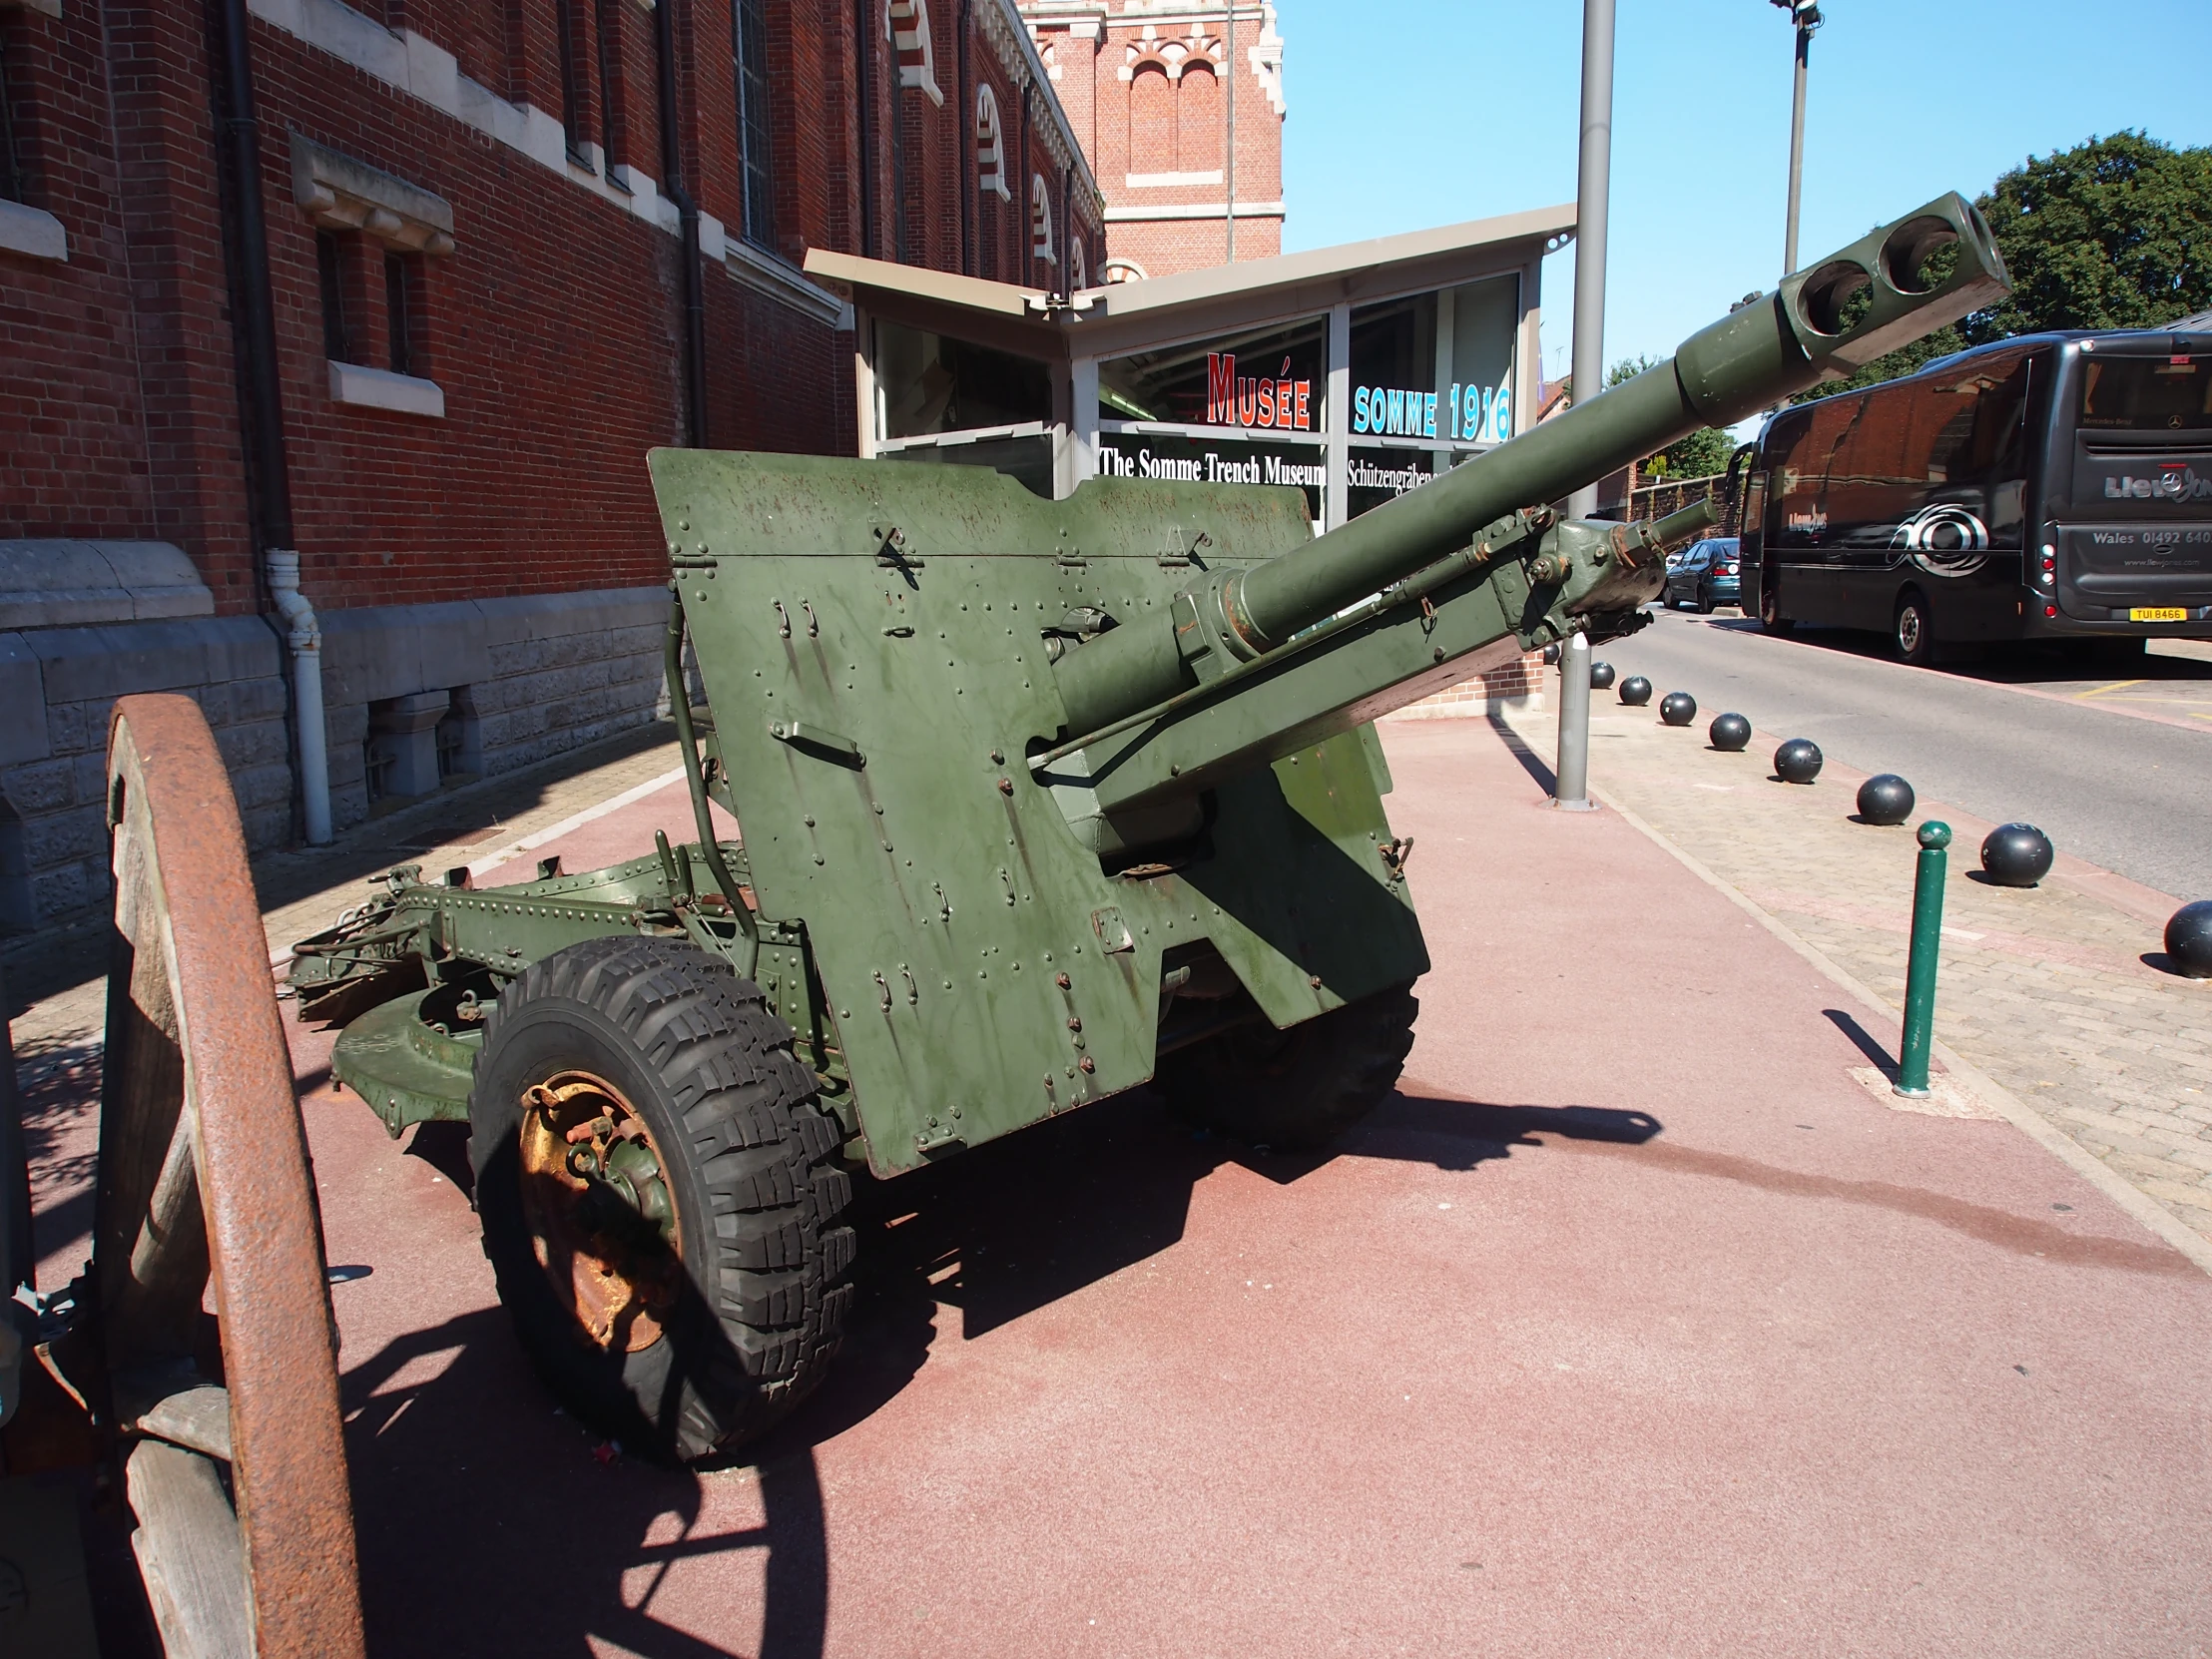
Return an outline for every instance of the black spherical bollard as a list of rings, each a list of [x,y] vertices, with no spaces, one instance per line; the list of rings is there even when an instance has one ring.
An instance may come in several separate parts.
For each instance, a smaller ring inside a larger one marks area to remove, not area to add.
[[[1737,713],[1725,713],[1715,718],[1709,729],[1709,742],[1715,750],[1727,753],[1740,753],[1747,748],[1753,730],[1749,720]]]
[[[2052,868],[2055,852],[2049,838],[2034,827],[2021,822],[1997,827],[1985,837],[1981,846],[1981,860],[1984,873],[1995,883],[2015,887],[2033,887]]]
[[[1541,658],[1545,666],[1557,666],[1561,656],[1561,646],[1557,641],[1545,645],[1542,649]]]
[[[1667,695],[1660,703],[1660,715],[1664,724],[1675,727],[1687,727],[1694,719],[1697,707],[1694,697],[1684,692],[1675,692]]]
[[[1903,825],[1916,809],[1916,795],[1908,781],[1894,773],[1871,776],[1860,788],[1857,798],[1858,815],[1868,824],[1887,827]]]
[[[1824,758],[1818,746],[1809,740],[1791,739],[1778,746],[1774,759],[1774,774],[1787,784],[1811,785],[1821,770]]]
[[[1590,681],[1593,689],[1602,690],[1613,688],[1616,677],[1616,670],[1609,662],[1595,661],[1591,664]]]
[[[2194,978],[2212,978],[2212,900],[2199,900],[2184,905],[2169,918],[2164,933],[2166,953],[2178,972]]]
[[[1625,706],[1638,707],[1647,705],[1651,698],[1653,689],[1649,680],[1641,676],[1634,676],[1620,683],[1618,691],[1619,701]]]

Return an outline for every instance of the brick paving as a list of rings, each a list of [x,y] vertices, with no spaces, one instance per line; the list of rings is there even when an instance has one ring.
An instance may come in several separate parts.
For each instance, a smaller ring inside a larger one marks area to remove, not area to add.
[[[1707,708],[1687,730],[1663,727],[1653,708],[1627,709],[1605,691],[1593,694],[1590,775],[1594,794],[1644,821],[1786,929],[1902,1010],[1916,852],[1912,826],[1938,817],[1953,828],[1936,1003],[1936,1037],[2204,1238],[2212,1241],[2212,982],[2183,979],[2160,969],[2162,917],[2179,903],[2066,856],[2037,889],[2002,888],[1979,880],[1978,842],[1990,826],[1936,802],[1921,801],[1909,826],[1885,830],[1851,822],[1862,774],[1830,764],[1813,787],[1784,786],[1769,777],[1778,736],[1760,731],[1745,754],[1720,754],[1706,744]],[[1541,758],[1554,754],[1556,718],[1509,710],[1499,723]],[[1738,986],[1742,1018],[1758,1019],[1758,987]],[[1872,1033],[1894,1059],[1898,1030]]]

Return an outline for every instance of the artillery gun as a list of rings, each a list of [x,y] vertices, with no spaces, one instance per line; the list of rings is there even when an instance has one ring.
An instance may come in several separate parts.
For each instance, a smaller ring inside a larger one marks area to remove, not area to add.
[[[1326,1142],[1388,1093],[1412,1040],[1413,983],[1427,968],[1375,718],[1577,629],[1602,640],[1633,628],[1663,582],[1663,548],[1703,527],[1702,509],[1658,526],[1557,521],[1543,504],[1708,424],[1725,426],[1985,305],[2005,289],[2001,262],[1976,211],[1948,195],[1732,310],[1666,362],[1317,539],[1301,492],[1096,479],[1054,503],[984,470],[668,449],[650,457],[673,579],[666,667],[698,838],[616,867],[481,890],[396,868],[376,899],[295,950],[299,1012],[347,1021],[332,1067],[396,1133],[426,1118],[468,1122],[485,1245],[526,1348],[573,1408],[636,1446],[696,1458],[759,1430],[815,1384],[840,1339],[854,1234],[840,1219],[855,1171],[887,1178],[1147,1082],[1186,1118],[1282,1148]],[[694,716],[682,648],[693,641],[709,719]],[[717,836],[710,802],[737,818],[743,840]]]

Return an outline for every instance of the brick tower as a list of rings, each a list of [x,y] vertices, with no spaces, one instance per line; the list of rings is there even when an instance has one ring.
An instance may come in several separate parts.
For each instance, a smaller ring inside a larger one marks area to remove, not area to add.
[[[1019,10],[1033,33],[1054,89],[1091,162],[1106,204],[1107,280],[1153,276],[1276,255],[1282,251],[1283,45],[1272,0],[1207,5],[1158,0],[1021,0]]]

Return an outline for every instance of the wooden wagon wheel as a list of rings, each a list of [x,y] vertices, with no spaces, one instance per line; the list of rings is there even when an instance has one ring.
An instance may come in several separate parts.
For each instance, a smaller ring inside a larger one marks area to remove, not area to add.
[[[203,714],[189,698],[162,694],[120,700],[111,721],[107,783],[115,893],[88,1335],[99,1352],[137,1526],[133,1542],[171,1659],[347,1659],[364,1651],[328,1290],[307,1153],[234,794]],[[210,1286],[223,1360],[220,1382],[196,1366]]]

